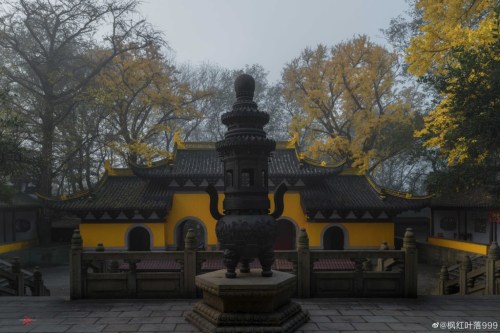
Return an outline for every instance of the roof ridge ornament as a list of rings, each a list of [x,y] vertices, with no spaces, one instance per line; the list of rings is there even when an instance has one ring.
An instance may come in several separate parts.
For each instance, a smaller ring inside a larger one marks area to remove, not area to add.
[[[181,139],[180,134],[183,133],[179,130],[175,132],[173,138],[175,147],[178,149],[183,149],[185,148],[185,144],[184,140]]]
[[[299,134],[297,131],[293,131],[292,133],[291,131],[292,136],[291,138],[287,140],[287,148],[296,148],[298,144],[299,138]]]
[[[105,172],[110,176],[112,176],[116,175],[116,173],[112,165],[112,164],[111,160],[107,159],[106,159],[104,163]]]

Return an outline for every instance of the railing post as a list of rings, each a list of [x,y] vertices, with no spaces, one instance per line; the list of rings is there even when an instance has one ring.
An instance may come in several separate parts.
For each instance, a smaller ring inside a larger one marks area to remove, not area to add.
[[[117,260],[112,260],[109,267],[109,272],[114,273],[118,273],[119,271],[119,264]]]
[[[297,293],[299,298],[309,298],[311,286],[310,286],[312,270],[311,263],[309,245],[309,239],[306,231],[303,227],[300,231],[299,236],[297,242]]]
[[[20,261],[18,257],[14,257],[11,263],[12,264],[11,268],[11,272],[15,275],[15,287],[16,295],[19,296],[25,296],[24,282],[24,278],[23,274],[21,270],[21,265]]]
[[[367,260],[363,261],[362,266],[363,271],[372,271],[373,269],[373,265],[371,261],[371,258],[367,258],[365,259]]]
[[[404,236],[403,243],[403,249],[405,252],[405,297],[417,297],[418,269],[418,255],[416,245],[416,241],[413,232],[412,228],[407,228]]]
[[[104,260],[100,260],[95,263],[97,264],[99,269],[99,273],[104,273],[106,269],[106,261]],[[104,252],[105,250],[103,243],[98,243],[95,249],[96,252]]]
[[[460,266],[459,277],[459,294],[462,295],[467,295],[468,284],[467,281],[467,273],[471,271],[472,271],[472,263],[470,257],[467,255],[465,255],[462,261]]]
[[[350,259],[355,262],[354,275],[354,282],[353,280],[354,288],[354,297],[361,297],[363,294],[363,280],[364,276],[363,271],[363,263],[365,259],[360,258],[356,258],[354,259]]]
[[[500,260],[500,250],[498,245],[496,241],[493,241],[490,246],[488,252],[486,263],[486,268],[485,270],[486,276],[485,295],[495,295],[499,292],[496,286],[497,281],[496,280],[496,261]]]
[[[377,261],[377,265],[376,270],[380,272],[386,271],[385,270],[385,259],[383,258],[378,258]],[[384,251],[389,249],[387,242],[388,241],[383,241],[380,247],[379,246],[379,250]]]
[[[446,265],[443,264],[440,271],[439,275],[438,288],[438,295],[446,295],[447,293],[447,291],[446,284],[449,279],[449,273]]]
[[[75,229],[72,238],[71,242],[70,261],[70,299],[80,299],[84,297],[82,289],[82,256],[83,242],[80,233],[79,229]]]
[[[185,294],[187,298],[196,298],[196,287],[195,283],[196,269],[196,252],[197,242],[194,231],[191,227],[187,233],[185,238],[184,261],[184,278]]]
[[[129,266],[129,272],[127,276],[127,286],[130,298],[137,298],[137,263],[141,261],[137,259],[130,259],[125,261],[128,262]]]
[[[37,265],[33,273],[33,279],[34,285],[33,296],[45,296],[44,293],[44,287],[43,283],[42,274],[39,270],[39,268]]]

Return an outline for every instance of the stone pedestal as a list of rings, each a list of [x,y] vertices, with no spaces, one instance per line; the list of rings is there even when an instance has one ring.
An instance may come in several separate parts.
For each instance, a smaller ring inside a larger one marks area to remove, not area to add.
[[[261,270],[254,270],[249,273],[240,273],[236,279],[229,279],[225,277],[225,269],[197,276],[195,285],[203,290],[203,300],[195,304],[193,311],[186,314],[186,319],[203,332],[246,332],[250,333],[263,332],[293,332],[309,319],[308,313],[302,310],[301,306],[289,300],[296,288],[296,279],[294,275],[278,271],[273,271],[273,277],[261,277]]]

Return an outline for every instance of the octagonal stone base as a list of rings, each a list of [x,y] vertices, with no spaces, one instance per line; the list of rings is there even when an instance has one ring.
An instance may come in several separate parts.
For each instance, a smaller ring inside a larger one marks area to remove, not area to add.
[[[261,277],[261,270],[254,270],[249,273],[240,273],[236,279],[229,279],[225,277],[225,269],[204,274],[196,277],[196,285],[203,290],[203,300],[194,305],[193,310],[186,315],[186,319],[203,332],[246,332],[250,333],[259,332],[293,332],[309,319],[308,313],[302,310],[301,306],[289,300],[294,292],[296,287],[296,279],[294,275],[274,270],[272,277]]]

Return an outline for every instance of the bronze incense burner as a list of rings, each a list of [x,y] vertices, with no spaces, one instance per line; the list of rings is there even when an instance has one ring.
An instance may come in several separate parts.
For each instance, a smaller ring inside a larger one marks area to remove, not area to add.
[[[269,115],[258,110],[257,104],[253,101],[255,82],[252,76],[243,73],[235,81],[236,100],[233,104],[232,110],[223,114],[221,118],[223,123],[228,129],[223,140],[217,142],[216,147],[224,164],[224,189],[225,197],[223,203],[224,216],[218,210],[218,194],[213,184],[206,187],[210,197],[210,210],[213,217],[218,221],[216,225],[216,233],[221,246],[224,251],[224,263],[227,269],[225,276],[229,278],[236,278],[236,266],[241,262],[240,273],[250,273],[249,264],[254,258],[258,258],[262,267],[262,276],[267,277],[272,276],[271,267],[275,260],[273,247],[277,231],[276,219],[283,213],[283,196],[287,189],[285,184],[281,184],[276,190],[274,197],[275,203],[275,211],[269,214],[270,207],[268,183],[268,167],[270,155],[275,148],[276,144],[274,140],[267,138],[266,133],[263,128],[269,121]]]

